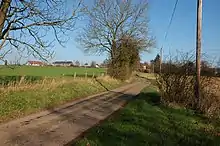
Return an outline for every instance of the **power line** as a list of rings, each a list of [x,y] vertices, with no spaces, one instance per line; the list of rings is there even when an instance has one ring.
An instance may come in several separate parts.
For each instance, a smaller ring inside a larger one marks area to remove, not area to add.
[[[176,11],[177,5],[179,1],[180,0],[176,0],[173,10],[169,23],[168,28],[167,26],[167,30],[165,34],[164,41],[166,40],[170,29],[171,25],[173,21],[174,16]]]
[[[173,10],[170,20],[168,25],[167,30],[165,33],[164,42],[165,42],[168,36],[169,31],[172,24],[173,20],[176,10],[179,0],[176,0]],[[163,49],[163,44],[162,47]]]
[[[169,23],[167,29],[165,33],[164,42],[163,41],[162,46],[160,50],[160,64],[159,69],[160,67],[160,74],[161,72],[162,66],[162,62],[163,50],[163,46],[165,41],[166,41],[170,28],[173,21],[174,16],[176,11],[177,5],[179,1],[180,0],[176,0],[173,10]]]

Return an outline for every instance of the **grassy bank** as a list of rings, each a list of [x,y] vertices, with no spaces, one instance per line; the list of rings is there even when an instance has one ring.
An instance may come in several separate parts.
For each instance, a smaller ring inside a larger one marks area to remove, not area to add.
[[[13,119],[21,117],[26,115],[32,113],[45,109],[51,108],[61,104],[65,103],[74,99],[78,97],[83,97],[107,90],[104,88],[112,89],[124,84],[114,79],[103,77],[97,79],[99,80],[91,79],[78,78],[76,79],[70,78],[66,78],[46,79],[33,84],[22,84],[12,85],[5,87],[0,87],[0,122],[4,122]]]
[[[83,138],[76,142],[76,145],[83,146],[88,144],[91,146],[96,146],[100,145],[111,146],[115,145],[126,146],[159,145],[173,146],[180,145],[184,146],[199,145],[219,145],[220,141],[220,124],[212,121],[212,123],[208,122],[208,120],[202,116],[197,115],[192,111],[179,108],[172,108],[163,106],[159,102],[160,98],[155,89],[151,88],[146,88],[137,98],[130,102],[127,106],[104,122],[100,125],[91,129],[87,132]]]

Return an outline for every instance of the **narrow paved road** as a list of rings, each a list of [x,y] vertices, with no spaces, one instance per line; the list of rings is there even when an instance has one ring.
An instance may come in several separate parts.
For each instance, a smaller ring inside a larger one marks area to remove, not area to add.
[[[46,111],[36,114],[17,120],[1,125],[0,126],[0,145],[3,146],[61,146],[71,141],[82,133],[110,115],[117,110],[130,99],[141,91],[146,84],[142,83],[134,83],[105,93],[83,99],[78,100],[63,106],[52,111]]]

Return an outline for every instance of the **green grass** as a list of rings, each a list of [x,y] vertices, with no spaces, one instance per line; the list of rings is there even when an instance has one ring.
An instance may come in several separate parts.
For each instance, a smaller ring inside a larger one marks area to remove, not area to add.
[[[180,146],[209,145],[219,145],[220,141],[220,137],[217,137],[218,131],[220,132],[219,124],[214,124],[207,122],[207,119],[201,116],[197,115],[192,111],[187,110],[179,108],[180,109],[175,109],[163,106],[159,102],[160,98],[155,89],[146,88],[136,99],[132,101],[124,108],[113,116],[108,119],[98,126],[91,129],[87,132],[82,139],[78,140],[75,144],[79,146],[86,146],[88,143],[91,146],[141,146],[145,145],[172,146],[182,145]]]
[[[117,80],[109,79],[99,79],[99,82],[93,79],[80,79],[70,80],[66,79],[58,79],[55,81],[51,81],[51,79],[42,83],[26,85],[21,85],[14,87],[10,87],[3,89],[5,90],[0,90],[0,123],[27,115],[31,113],[34,113],[44,109],[49,109],[72,100],[78,97],[83,97],[107,90],[104,88],[113,89],[123,84]]]
[[[51,77],[58,76],[64,76],[62,75],[69,76],[73,76],[76,71],[77,76],[85,76],[85,72],[86,73],[89,75],[93,75],[93,73],[96,75],[100,75],[101,73],[105,73],[105,69],[101,68],[88,68],[70,67],[60,67],[46,66],[42,67],[26,66],[14,66],[8,67],[4,66],[0,66],[0,76],[47,76]]]
[[[140,72],[136,74],[138,75],[138,76],[152,80],[156,79],[155,78],[155,74],[151,73],[142,73]]]

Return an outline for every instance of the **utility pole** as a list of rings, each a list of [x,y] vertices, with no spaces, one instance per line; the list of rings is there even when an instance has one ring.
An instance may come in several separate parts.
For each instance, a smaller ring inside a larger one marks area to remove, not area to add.
[[[162,66],[162,54],[163,56],[162,51],[162,47],[160,50],[160,60],[159,71],[161,74]]]
[[[153,61],[152,68],[152,73],[154,73],[154,63]]]
[[[195,93],[196,99],[196,103],[197,105],[201,96],[201,93],[200,88],[201,90],[200,79],[201,65],[201,39],[202,23],[202,0],[197,0],[197,27],[196,44],[196,76]]]

